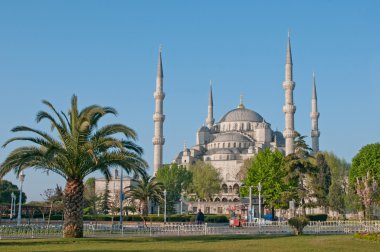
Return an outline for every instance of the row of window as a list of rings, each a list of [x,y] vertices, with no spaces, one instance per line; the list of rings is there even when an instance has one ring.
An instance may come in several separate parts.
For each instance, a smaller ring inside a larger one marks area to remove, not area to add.
[[[251,145],[250,144],[249,142],[242,143],[236,142],[224,142],[222,143],[212,143],[208,144],[208,149],[221,148],[247,148]]]

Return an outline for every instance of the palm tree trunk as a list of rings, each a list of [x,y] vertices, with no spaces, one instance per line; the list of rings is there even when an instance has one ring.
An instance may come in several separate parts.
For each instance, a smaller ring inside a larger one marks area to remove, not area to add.
[[[64,195],[64,227],[63,236],[66,238],[79,238],[83,237],[83,198],[84,186],[82,180],[68,179],[66,185]]]

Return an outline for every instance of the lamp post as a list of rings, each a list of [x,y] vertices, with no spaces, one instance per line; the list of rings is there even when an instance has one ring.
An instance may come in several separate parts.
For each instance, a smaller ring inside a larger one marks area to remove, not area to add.
[[[183,202],[181,198],[180,200],[180,215],[182,215],[183,206]]]
[[[261,183],[260,181],[257,187],[259,194],[259,225],[261,222],[261,190],[262,188]]]
[[[122,216],[123,208],[123,201],[124,197],[123,188],[123,170],[121,166],[120,169],[120,217],[119,224],[120,222],[120,227],[122,227],[123,223],[123,214]]]
[[[16,197],[13,191],[11,194],[11,206],[10,219],[12,219],[14,214],[15,201],[15,197]]]
[[[165,188],[164,193],[164,223],[166,223],[166,200],[167,192]]]
[[[19,175],[20,187],[19,204],[18,214],[17,225],[20,225],[21,223],[21,212],[22,196],[22,188],[25,177],[25,175],[21,170],[21,173]]]
[[[253,223],[252,222],[252,186],[249,186],[249,203],[248,216],[249,224]]]

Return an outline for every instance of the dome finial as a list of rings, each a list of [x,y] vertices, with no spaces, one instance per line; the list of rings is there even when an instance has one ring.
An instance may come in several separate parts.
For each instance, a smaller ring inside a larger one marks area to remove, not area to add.
[[[240,95],[240,103],[238,107],[238,108],[243,109],[245,108],[243,102],[243,95]]]

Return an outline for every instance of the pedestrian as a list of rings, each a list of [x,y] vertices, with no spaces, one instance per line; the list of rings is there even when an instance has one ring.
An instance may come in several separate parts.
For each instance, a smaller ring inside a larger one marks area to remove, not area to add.
[[[205,219],[204,215],[201,210],[200,208],[196,216],[196,221],[198,225],[204,224],[203,223]]]

